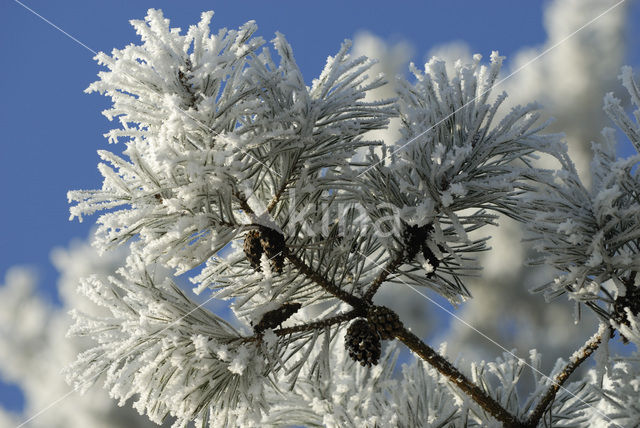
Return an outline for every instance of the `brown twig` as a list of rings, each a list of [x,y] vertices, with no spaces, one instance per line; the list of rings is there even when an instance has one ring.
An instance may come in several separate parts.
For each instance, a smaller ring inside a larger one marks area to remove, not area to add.
[[[507,427],[522,427],[523,425],[497,402],[469,380],[454,366],[405,328],[403,326],[394,336],[420,357],[449,379],[487,411]],[[335,296],[352,305],[356,309],[346,314],[352,314],[356,318],[368,305],[366,301],[343,291],[307,265],[295,255],[287,254],[289,261],[308,277]],[[395,258],[383,270],[376,280],[380,285],[391,271],[402,262],[403,258]]]
[[[367,305],[364,300],[345,291],[330,281],[325,278],[302,260],[295,255],[287,251],[286,257],[300,272],[320,286],[326,291],[357,309],[364,309]]]
[[[373,282],[372,282],[364,296],[364,300],[370,303],[372,301],[373,297],[379,288],[382,284],[388,277],[391,274],[401,265],[404,259],[404,256],[402,252],[399,252],[394,258],[390,260],[386,266],[382,268],[382,270]]]
[[[307,331],[325,328],[332,325],[348,321],[354,318],[365,315],[363,311],[359,309],[354,309],[347,312],[330,317],[323,320],[284,328],[273,329],[273,332],[278,336],[285,336],[294,333]],[[242,343],[258,341],[262,336],[262,334],[256,334],[252,336],[242,338]]]
[[[524,425],[528,428],[536,427],[538,423],[548,409],[549,404],[553,401],[558,391],[569,377],[599,346],[602,340],[603,329],[600,329],[577,351],[569,362],[561,372],[556,375],[545,395],[541,398],[536,407],[527,419]]]
[[[360,309],[354,309],[347,312],[330,317],[323,320],[305,324],[274,330],[274,333],[279,336],[283,336],[294,333],[299,332],[324,328],[329,326],[347,321],[364,315],[364,311]]]
[[[288,184],[288,180],[285,180],[281,186],[277,191],[267,206],[267,213],[271,213],[274,208],[279,201],[286,188]]]
[[[284,181],[280,188],[278,189],[273,197],[266,207],[266,212],[270,214],[279,201],[282,195],[287,188],[288,182]],[[251,215],[255,216],[255,212],[252,210],[248,204],[246,197],[236,190],[233,194],[237,198],[240,203],[242,210]]]
[[[302,273],[317,284],[330,293],[341,300],[349,304],[355,308],[361,309],[367,306],[364,300],[353,295],[343,290],[332,282],[326,279],[303,261],[299,258],[285,249],[286,253],[285,257]],[[236,191],[234,195],[238,200],[242,209],[249,215],[255,217],[255,213],[248,204],[247,200],[241,193]]]
[[[246,197],[238,191],[234,191],[233,194],[238,200],[243,211],[248,215],[254,217],[256,217],[256,215],[252,208],[249,206]]]
[[[403,343],[421,358],[432,366],[475,401],[506,427],[514,428],[524,426],[516,417],[508,412],[496,401],[471,381],[454,366],[443,357],[441,356],[404,327],[395,333],[395,337]]]

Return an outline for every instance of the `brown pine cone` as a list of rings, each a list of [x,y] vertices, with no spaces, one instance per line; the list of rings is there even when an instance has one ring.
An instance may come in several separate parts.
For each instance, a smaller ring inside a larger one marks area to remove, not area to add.
[[[258,230],[251,230],[245,235],[244,246],[244,250],[245,254],[251,265],[255,270],[259,272],[261,270],[260,265],[263,249],[261,244],[260,233]]]
[[[384,340],[394,339],[395,333],[402,329],[403,325],[396,313],[388,308],[383,306],[372,306],[369,310],[367,316],[370,324],[373,325],[380,336]]]
[[[352,322],[347,331],[345,338],[345,346],[351,358],[359,363],[363,366],[369,366],[377,364],[381,354],[381,348],[380,337],[373,326],[368,323],[365,319],[360,318]]]
[[[266,312],[258,323],[254,327],[255,333],[262,333],[264,330],[277,327],[283,322],[300,309],[301,305],[300,303],[285,303],[279,308]]]
[[[286,245],[284,237],[282,234],[275,230],[267,227],[261,226],[260,229],[260,242],[265,253],[270,260],[270,264],[273,270],[278,273],[281,273],[284,265],[286,250]]]

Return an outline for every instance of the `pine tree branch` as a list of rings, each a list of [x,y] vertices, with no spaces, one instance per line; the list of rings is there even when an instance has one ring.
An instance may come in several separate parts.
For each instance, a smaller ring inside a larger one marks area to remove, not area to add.
[[[255,212],[253,210],[248,204],[246,197],[238,191],[234,191],[233,194],[239,202],[242,210],[248,215],[255,218],[256,216]]]
[[[527,419],[524,425],[528,428],[536,427],[538,423],[548,409],[548,407],[555,397],[557,392],[569,377],[601,344],[603,331],[601,329],[589,339],[578,351],[574,353],[570,361],[561,372],[556,375],[545,395],[541,398],[536,407]]]
[[[404,327],[395,332],[395,337],[403,343],[416,354],[446,377],[465,393],[506,427],[515,428],[515,427],[524,428],[525,426],[513,415],[508,412],[496,401],[471,381],[454,366],[430,347],[423,342],[416,336]]]
[[[382,284],[402,263],[404,259],[404,255],[403,252],[399,252],[393,259],[389,261],[369,287],[365,295],[364,296],[364,300],[371,303],[372,299],[379,288]]]

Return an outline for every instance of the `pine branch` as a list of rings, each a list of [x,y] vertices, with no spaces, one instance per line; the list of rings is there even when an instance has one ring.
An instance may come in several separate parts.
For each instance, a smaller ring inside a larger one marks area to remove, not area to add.
[[[243,194],[236,190],[233,194],[239,202],[242,210],[248,215],[252,217],[257,217],[255,213],[251,208],[248,203],[246,198]]]
[[[589,339],[572,357],[570,361],[561,372],[556,375],[549,388],[528,418],[525,424],[526,428],[531,428],[536,427],[538,423],[554,399],[557,392],[574,371],[597,349],[601,343],[603,330],[601,329]]]
[[[395,332],[395,337],[403,343],[421,358],[432,366],[464,392],[483,408],[499,421],[502,422],[504,427],[526,427],[518,419],[507,411],[496,401],[480,388],[472,382],[454,366],[430,347],[423,342],[415,335],[404,327],[402,329]]]

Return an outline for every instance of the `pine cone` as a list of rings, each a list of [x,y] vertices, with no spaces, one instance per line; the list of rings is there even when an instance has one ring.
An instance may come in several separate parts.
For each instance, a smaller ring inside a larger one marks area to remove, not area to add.
[[[245,235],[244,246],[244,252],[252,267],[257,271],[261,271],[260,265],[263,249],[261,244],[260,233],[258,230],[251,230]]]
[[[286,246],[284,236],[276,230],[262,226],[260,228],[260,242],[265,253],[269,259],[272,268],[276,273],[281,273],[284,265],[286,250]]]
[[[403,325],[396,313],[388,308],[383,306],[372,306],[369,310],[367,317],[370,324],[374,326],[376,330],[382,339],[387,340],[393,339],[395,337],[394,333],[402,329]]]
[[[618,324],[624,324],[628,326],[631,324],[627,317],[627,313],[624,308],[629,308],[632,314],[637,316],[640,312],[640,287],[628,286],[625,296],[620,296],[614,300],[613,312],[610,318]],[[628,339],[622,335],[621,336],[624,343],[628,343]]]
[[[266,329],[275,328],[285,321],[292,315],[300,309],[301,305],[300,303],[284,303],[281,307],[271,311],[266,312],[261,319],[259,323],[254,326],[254,332],[260,334]]]
[[[345,338],[345,346],[350,356],[353,360],[357,361],[363,366],[369,366],[377,364],[381,354],[381,348],[380,337],[373,326],[364,319],[360,318],[352,322],[347,331]]]

